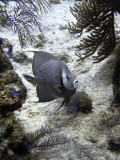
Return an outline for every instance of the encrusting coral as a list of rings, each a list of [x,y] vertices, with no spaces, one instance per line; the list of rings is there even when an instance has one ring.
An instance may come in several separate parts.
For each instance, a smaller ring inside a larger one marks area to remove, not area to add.
[[[75,3],[73,7],[70,7],[70,10],[73,15],[76,19],[77,20],[76,24],[72,22],[72,24],[69,24],[69,29],[70,33],[77,34],[79,38],[82,34],[84,29],[89,33],[86,38],[83,38],[80,44],[75,47],[78,48],[79,51],[85,50],[84,54],[78,53],[75,54],[81,59],[79,60],[84,60],[85,58],[90,56],[94,54],[97,50],[97,55],[93,57],[94,64],[103,60],[111,54],[115,47],[115,43],[116,41],[114,23],[115,23],[114,19],[114,15],[116,12],[120,13],[120,1],[118,0],[89,0],[87,1],[83,0],[81,4],[81,2]]]

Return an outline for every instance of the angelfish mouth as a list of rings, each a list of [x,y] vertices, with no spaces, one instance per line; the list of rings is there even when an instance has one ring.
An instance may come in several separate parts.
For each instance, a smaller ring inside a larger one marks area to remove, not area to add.
[[[78,86],[78,80],[75,80],[74,83],[74,88],[76,89]]]
[[[77,79],[74,83],[76,83],[74,84],[78,83],[78,81]]]

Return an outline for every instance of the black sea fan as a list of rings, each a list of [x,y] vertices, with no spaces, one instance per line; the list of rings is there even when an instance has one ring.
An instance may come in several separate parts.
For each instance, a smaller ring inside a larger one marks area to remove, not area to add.
[[[22,132],[18,134],[18,132],[11,126],[7,126],[9,127],[5,129],[4,126],[1,126],[0,131],[0,154],[0,160],[31,160],[35,159],[32,157],[39,157],[39,156],[45,158],[44,151],[50,151],[50,150],[68,142],[67,138],[60,134],[59,135],[54,133],[56,135],[52,135],[50,134],[54,132],[53,130],[54,129],[48,126],[43,127],[39,130],[32,134],[28,134],[23,136]],[[18,136],[19,135],[16,140],[16,132]],[[33,153],[34,150],[34,155]]]
[[[42,127],[42,129],[36,132],[30,136],[25,136],[22,141],[22,142],[17,145],[14,149],[13,152],[14,152],[14,156],[21,155],[21,156],[26,155],[30,152],[28,151],[34,150],[39,151],[37,150],[41,151],[45,151],[51,149],[67,142],[66,138],[61,135],[54,136],[50,136],[50,137],[44,140],[42,140],[42,138],[49,134],[54,130],[47,126],[46,127]]]
[[[111,54],[115,47],[115,40],[116,42],[114,27],[114,13],[118,12],[119,14],[120,12],[120,0],[89,0],[87,1],[83,0],[82,3],[75,3],[73,7],[70,7],[70,10],[74,17],[76,18],[77,22],[75,23],[69,24],[69,31],[74,34],[78,34],[78,36],[79,38],[82,34],[84,28],[89,33],[86,38],[83,38],[80,44],[75,47],[77,47],[79,51],[85,50],[85,52],[83,54],[79,53],[75,54],[81,59],[79,60],[83,60],[87,57],[93,55],[97,50],[97,55],[95,56],[93,56],[94,63],[99,62],[103,60]]]
[[[14,9],[13,11],[10,11],[10,0],[4,0],[1,2],[0,0],[0,15],[2,19],[2,24],[3,26],[10,25],[15,32],[18,32],[19,40],[22,47],[25,45],[28,40],[32,43],[33,41],[34,43],[35,39],[31,32],[32,32],[36,26],[38,27],[39,31],[41,31],[41,25],[39,21],[40,17],[39,19],[40,15],[38,14],[38,10],[40,10],[41,14],[43,10],[46,11],[47,11],[47,8],[49,8],[49,0],[15,0],[15,4]]]

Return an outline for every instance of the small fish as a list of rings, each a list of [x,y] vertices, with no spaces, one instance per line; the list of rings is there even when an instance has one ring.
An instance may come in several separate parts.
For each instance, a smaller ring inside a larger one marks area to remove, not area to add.
[[[35,86],[36,86],[36,78],[25,74],[23,74],[24,78]]]
[[[38,69],[37,72],[42,73],[41,70]]]
[[[31,80],[30,79],[29,77],[25,77],[25,76],[23,77],[27,80]]]
[[[12,93],[18,95],[20,94],[16,91],[14,90],[13,90],[11,90]]]
[[[12,57],[14,55],[10,53],[11,52],[6,52],[8,55]]]

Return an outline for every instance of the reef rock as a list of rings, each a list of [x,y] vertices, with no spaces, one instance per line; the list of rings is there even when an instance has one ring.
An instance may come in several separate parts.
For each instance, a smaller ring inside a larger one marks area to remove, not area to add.
[[[120,151],[120,125],[117,125],[111,129],[108,135],[108,139],[109,149],[112,150]]]
[[[23,102],[25,101],[26,95],[26,91],[27,91],[20,78],[17,74],[13,69],[13,67],[7,56],[0,47],[0,110],[12,111],[17,109],[21,107]]]

